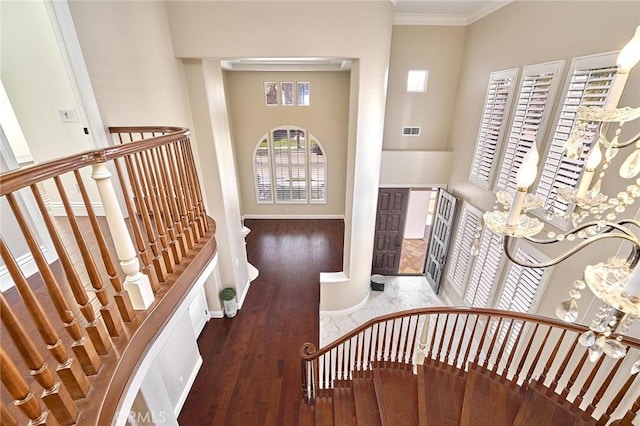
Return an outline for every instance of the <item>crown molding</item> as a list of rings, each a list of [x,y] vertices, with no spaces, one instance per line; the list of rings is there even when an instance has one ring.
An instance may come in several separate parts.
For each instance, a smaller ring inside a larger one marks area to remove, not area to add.
[[[515,0],[499,0],[497,1],[493,1],[482,8],[478,10],[474,13],[468,16],[468,24],[471,24],[485,17],[502,8]]]
[[[500,9],[515,0],[496,0],[489,3],[483,7],[468,15],[464,14],[439,14],[417,13],[398,13],[394,14],[393,25],[412,25],[457,26],[467,26],[483,18]]]

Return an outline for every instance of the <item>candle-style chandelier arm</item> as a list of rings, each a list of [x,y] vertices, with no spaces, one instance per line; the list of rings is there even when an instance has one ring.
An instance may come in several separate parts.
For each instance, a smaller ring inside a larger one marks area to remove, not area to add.
[[[605,135],[607,126],[601,124],[600,129],[600,137],[599,139],[601,144],[605,147],[610,147],[618,149],[625,148],[634,144],[640,142],[640,132],[626,141],[620,142],[609,141]]]
[[[509,260],[518,265],[531,268],[544,268],[556,265],[597,241],[614,238],[626,240],[632,243],[632,251],[628,259],[629,266],[635,266],[640,259],[640,242],[636,236],[629,230],[622,225],[627,224],[632,224],[640,227],[640,222],[633,220],[625,220],[618,223],[606,223],[602,232],[596,235],[592,236],[576,245],[561,255],[555,258],[545,262],[534,263],[518,260],[513,251],[513,241],[517,237],[505,236],[503,241],[505,254]],[[548,244],[560,241],[553,239],[536,239],[528,237],[525,240],[538,244]],[[585,228],[592,226],[596,226],[596,223],[589,223],[581,226],[570,232],[577,232]]]

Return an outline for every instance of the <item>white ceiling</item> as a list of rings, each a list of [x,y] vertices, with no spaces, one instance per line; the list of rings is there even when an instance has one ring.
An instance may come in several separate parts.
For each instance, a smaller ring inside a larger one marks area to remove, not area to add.
[[[428,0],[391,0],[394,4],[394,23],[399,24],[416,24],[467,25],[495,11],[509,3],[511,0],[442,0],[438,1]]]

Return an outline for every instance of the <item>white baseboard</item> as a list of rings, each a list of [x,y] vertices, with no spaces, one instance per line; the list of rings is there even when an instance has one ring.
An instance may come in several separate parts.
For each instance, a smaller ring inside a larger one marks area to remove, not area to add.
[[[222,311],[214,311],[208,310],[210,318],[224,318],[224,312]]]
[[[307,214],[309,215],[303,214],[292,215],[286,214],[248,214],[242,216],[242,219],[307,219],[340,219],[344,220],[345,217],[344,214]]]
[[[25,278],[32,276],[38,272],[38,268],[31,252],[27,252],[27,253],[14,259],[20,268]],[[3,292],[15,286],[14,281],[10,275],[8,269],[4,264],[0,268],[0,292]],[[57,260],[57,256],[55,252],[50,252],[41,245],[40,249],[48,264],[50,264]]]
[[[201,356],[198,356],[198,359],[184,387],[179,399],[176,404],[174,408],[174,413],[177,418],[188,396],[199,371],[203,363],[203,360]]]
[[[66,216],[66,212],[64,206],[62,202],[50,202],[49,205],[51,209],[53,216]],[[83,202],[70,202],[71,207],[73,211],[76,216],[87,216],[87,211],[85,206]],[[96,216],[105,216],[104,208],[100,202],[92,202],[91,205],[93,209]]]

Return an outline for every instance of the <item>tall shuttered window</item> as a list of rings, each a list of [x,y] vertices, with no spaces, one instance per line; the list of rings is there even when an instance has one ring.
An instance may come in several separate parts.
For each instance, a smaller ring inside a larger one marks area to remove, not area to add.
[[[485,189],[490,189],[493,181],[495,167],[508,118],[512,98],[518,69],[511,69],[507,70],[492,72],[489,79],[480,126],[478,133],[469,179],[472,182]]]
[[[451,256],[448,262],[449,266],[447,274],[447,278],[449,282],[459,295],[462,296],[466,286],[469,267],[472,259],[471,252],[477,229],[481,219],[481,212],[476,208],[465,202],[463,205],[455,238],[452,249]]]
[[[501,268],[504,258],[503,248],[500,236],[485,227],[481,237],[479,251],[472,269],[465,296],[465,303],[467,306],[482,307],[486,307],[490,305],[496,284],[496,279]]]
[[[315,137],[303,129],[291,126],[278,127],[262,137],[255,149],[254,158],[254,170],[257,203],[326,203],[326,158],[325,151]]]
[[[515,177],[525,155],[531,148],[536,141],[540,147],[540,141],[543,136],[553,103],[564,64],[564,60],[548,63],[528,66],[523,69],[523,74],[519,89],[518,99],[515,105],[515,110],[511,124],[509,136],[501,165],[501,169],[497,185],[501,189],[516,189]]]
[[[533,311],[536,306],[536,296],[542,292],[550,274],[550,268],[528,268],[509,262],[509,266],[505,275],[503,287],[496,306],[497,309],[526,313]],[[548,256],[522,243],[516,250],[515,255],[518,260],[533,263],[545,262],[549,260]],[[507,353],[511,351],[522,328],[522,322],[515,322],[509,330],[508,324],[504,324],[500,329],[499,342],[504,340],[508,331],[509,333],[506,349]]]
[[[563,152],[564,143],[568,138],[575,122],[577,107],[581,105],[590,106],[604,106],[613,79],[616,73],[616,53],[611,53],[577,58],[573,59],[555,122],[554,132],[543,160],[543,168],[536,190],[536,194],[544,198],[546,208],[552,203],[557,214],[566,214],[571,213],[572,206],[560,198],[556,196],[558,188],[563,187],[576,188],[580,178],[586,156],[596,136],[597,128],[596,122],[589,126],[592,132],[583,140],[584,146],[583,153],[576,160],[569,159]],[[551,223],[562,228],[567,227],[567,221],[556,217]]]

